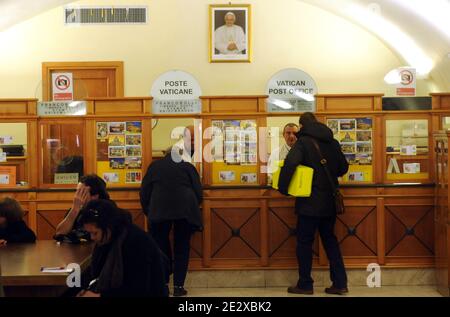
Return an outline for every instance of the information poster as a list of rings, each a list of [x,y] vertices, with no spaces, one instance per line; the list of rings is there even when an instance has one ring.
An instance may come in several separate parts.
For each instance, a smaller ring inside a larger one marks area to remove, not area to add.
[[[340,119],[328,119],[327,122],[328,127],[333,131],[334,138],[341,144],[341,148],[350,166],[349,171],[344,177],[344,181],[353,182],[371,182],[372,178],[373,132],[373,123],[372,118],[356,118]]]
[[[142,121],[126,121],[124,122],[96,122],[97,151],[97,172],[107,183],[117,185],[140,184],[142,180]]]
[[[14,166],[0,166],[0,187],[9,187],[16,186],[16,167]]]

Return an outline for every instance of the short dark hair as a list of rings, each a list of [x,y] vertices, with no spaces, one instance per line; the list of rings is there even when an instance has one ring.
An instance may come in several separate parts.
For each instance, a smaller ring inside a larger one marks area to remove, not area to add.
[[[5,197],[5,198],[0,199],[0,217],[2,217],[6,218],[7,223],[12,223],[17,222],[23,220],[24,212],[21,206],[18,201],[13,198],[9,197]]]
[[[81,176],[80,182],[84,184],[85,185],[90,187],[90,194],[93,195],[99,195],[99,199],[110,199],[110,197],[106,189],[106,182],[96,174],[90,174],[82,177]]]
[[[131,224],[132,220],[131,214],[129,212],[118,207],[113,201],[104,199],[100,199],[96,200],[92,200],[84,207],[80,211],[81,216],[79,222],[82,225],[89,224],[93,224],[104,232],[109,229],[111,232],[113,238],[117,237],[127,225]]]
[[[318,121],[314,114],[310,112],[306,112],[302,114],[299,119],[299,123],[303,126],[309,125],[309,124],[313,123],[318,122]]]
[[[296,127],[297,129],[299,128],[298,124],[294,123],[288,123],[284,126],[283,131],[283,135],[285,132],[286,128],[291,127]]]

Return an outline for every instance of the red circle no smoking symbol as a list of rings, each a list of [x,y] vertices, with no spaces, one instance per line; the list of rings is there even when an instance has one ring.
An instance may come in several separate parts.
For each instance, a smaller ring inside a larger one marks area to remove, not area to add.
[[[70,86],[70,80],[67,76],[63,75],[60,75],[55,78],[55,86],[60,90],[65,90],[69,88]]]

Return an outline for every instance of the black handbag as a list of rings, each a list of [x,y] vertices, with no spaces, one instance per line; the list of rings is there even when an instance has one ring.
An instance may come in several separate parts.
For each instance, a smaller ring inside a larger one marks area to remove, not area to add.
[[[320,148],[315,139],[311,138],[312,142],[314,145],[319,155],[321,165],[322,165],[324,169],[333,191],[333,195],[335,203],[336,214],[341,215],[345,213],[344,199],[342,194],[337,186],[336,186],[332,176],[327,165],[327,161],[322,154]]]

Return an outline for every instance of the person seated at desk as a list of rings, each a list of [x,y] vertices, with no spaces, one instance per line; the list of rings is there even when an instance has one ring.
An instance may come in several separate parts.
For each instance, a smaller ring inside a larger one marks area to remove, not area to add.
[[[89,234],[85,232],[79,222],[81,208],[90,202],[90,201],[98,199],[111,199],[106,189],[106,182],[96,174],[89,174],[91,175],[86,175],[81,178],[74,196],[72,206],[62,221],[58,225],[56,229],[56,234],[54,238],[58,240],[65,236],[69,236],[70,240],[84,239],[89,240]]]
[[[112,201],[100,199],[91,201],[82,209],[80,221],[84,228],[90,235],[95,244],[90,265],[82,277],[82,285],[84,290],[79,293],[78,297],[167,297],[168,293],[165,283],[165,269],[162,253],[153,239],[145,232],[131,222],[130,213],[116,206]]]
[[[283,136],[285,143],[280,147],[273,150],[269,158],[268,165],[268,169],[269,174],[274,173],[279,166],[275,166],[276,162],[279,161],[284,160],[292,147],[296,143],[297,139],[296,134],[299,130],[299,126],[295,123],[289,123],[284,126],[283,131]]]
[[[16,200],[12,198],[7,197],[0,200],[0,247],[4,246],[8,243],[34,243],[36,239],[36,236],[32,230],[28,228],[26,224],[23,220],[24,213],[22,208]]]

